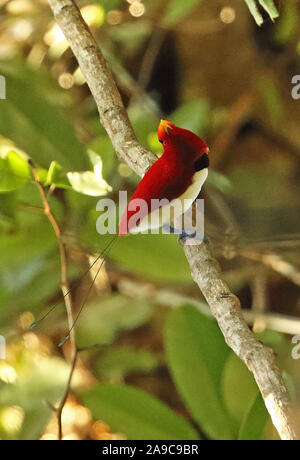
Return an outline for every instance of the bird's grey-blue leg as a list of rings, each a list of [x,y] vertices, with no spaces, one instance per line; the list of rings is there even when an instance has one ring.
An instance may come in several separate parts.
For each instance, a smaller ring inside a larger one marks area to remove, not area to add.
[[[165,233],[173,234],[177,234],[178,236],[178,240],[181,241],[184,239],[189,238],[195,239],[203,242],[204,238],[202,235],[198,235],[196,231],[186,231],[182,229],[177,229],[169,225],[163,225],[163,227],[162,228]]]

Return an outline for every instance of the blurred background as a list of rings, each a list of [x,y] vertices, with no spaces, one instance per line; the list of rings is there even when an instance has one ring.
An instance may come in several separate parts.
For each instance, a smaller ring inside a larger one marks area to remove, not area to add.
[[[158,156],[162,152],[156,134],[159,118],[165,118],[202,136],[211,148],[211,171],[202,196],[205,200],[205,229],[231,288],[240,298],[247,320],[259,339],[274,349],[293,400],[300,405],[299,350],[295,349],[300,331],[300,264],[299,260],[300,230],[300,133],[299,128],[300,100],[292,99],[292,76],[300,74],[300,0],[276,1],[280,17],[272,22],[277,14],[273,2],[264,2],[272,8],[249,11],[245,0],[77,0],[81,11],[102,49],[113,72],[139,141]],[[70,368],[71,342],[58,349],[57,345],[69,329],[60,284],[60,257],[55,233],[43,210],[43,201],[26,160],[33,160],[67,251],[68,279],[71,285],[74,314],[82,305],[91,282],[90,276],[81,277],[109,239],[96,233],[96,204],[100,197],[117,198],[119,189],[132,193],[140,179],[124,164],[119,162],[98,117],[97,110],[79,67],[45,0],[0,0],[0,73],[6,79],[6,98],[0,101],[0,334],[7,340],[6,359],[0,360],[0,439],[57,439],[57,422],[53,409],[63,396]],[[76,326],[76,341],[81,350],[63,417],[63,439],[278,439],[252,377],[243,364],[228,349],[197,286],[192,281],[189,268],[176,237],[165,235],[140,235],[120,239],[112,249]],[[56,304],[54,311],[30,331],[30,326]]]

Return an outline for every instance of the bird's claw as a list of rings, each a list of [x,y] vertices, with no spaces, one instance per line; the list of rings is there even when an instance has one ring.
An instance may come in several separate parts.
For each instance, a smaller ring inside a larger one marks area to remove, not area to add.
[[[178,241],[181,242],[186,239],[193,239],[198,241],[201,242],[205,241],[206,238],[201,235],[198,235],[196,231],[192,232],[186,232],[184,231],[180,233],[178,237]]]

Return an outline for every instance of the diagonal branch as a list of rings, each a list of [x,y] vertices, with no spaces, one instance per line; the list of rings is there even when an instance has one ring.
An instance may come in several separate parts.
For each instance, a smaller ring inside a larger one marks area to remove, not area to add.
[[[293,418],[293,409],[290,402],[287,390],[276,362],[273,351],[256,340],[247,325],[242,315],[240,302],[237,297],[230,292],[229,288],[222,279],[218,262],[214,259],[209,246],[205,243],[190,246],[185,240],[183,247],[185,254],[190,265],[192,275],[205,297],[209,305],[213,315],[216,319],[227,343],[244,362],[253,373],[273,422],[282,439],[292,440],[297,439],[295,424]],[[98,108],[101,122],[105,128],[120,159],[126,162],[138,175],[143,175],[155,160],[155,156],[139,145],[130,123],[119,93],[112,75],[104,58],[73,0],[48,0],[57,22],[65,35],[76,57],[89,86]]]

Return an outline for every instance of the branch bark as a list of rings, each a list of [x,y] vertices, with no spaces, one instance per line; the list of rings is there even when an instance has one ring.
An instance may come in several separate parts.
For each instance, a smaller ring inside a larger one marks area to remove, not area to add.
[[[213,256],[210,247],[205,243],[190,246],[185,240],[182,245],[191,269],[192,277],[198,285],[209,305],[213,315],[216,319],[227,343],[232,349],[244,362],[253,373],[273,422],[281,438],[287,440],[297,440],[296,426],[294,422],[293,409],[289,399],[288,393],[275,359],[274,352],[256,340],[247,325],[242,315],[240,302],[222,279],[218,263]],[[156,157],[139,145],[129,120],[111,72],[102,54],[84,21],[77,6],[73,0],[48,0],[56,20],[66,37],[86,79],[99,111],[101,122],[106,130],[120,159],[126,162],[138,175],[143,175],[154,162]]]

